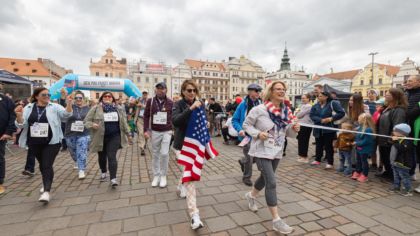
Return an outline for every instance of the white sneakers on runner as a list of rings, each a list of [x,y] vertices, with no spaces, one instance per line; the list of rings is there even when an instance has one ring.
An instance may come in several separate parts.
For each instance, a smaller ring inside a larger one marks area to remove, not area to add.
[[[245,197],[248,201],[248,206],[251,211],[256,212],[258,211],[258,207],[256,203],[256,200],[253,196],[252,198],[251,192],[247,192],[245,195]]]
[[[167,176],[160,176],[160,180],[159,187],[161,188],[165,188],[167,185]]]
[[[39,202],[48,203],[50,201],[50,197],[49,192],[43,192],[40,197],[39,200]]]
[[[152,187],[157,187],[159,184],[160,177],[158,176],[154,176],[153,180],[151,184]]]
[[[196,230],[200,228],[204,227],[204,225],[200,219],[200,217],[198,213],[194,213],[191,218],[191,228],[194,230]]]
[[[277,220],[273,220],[273,230],[279,232],[283,234],[289,234],[293,232],[294,230],[293,228],[288,225],[287,225],[281,218]]]
[[[79,180],[85,179],[86,177],[85,172],[81,170],[80,169],[78,176]]]

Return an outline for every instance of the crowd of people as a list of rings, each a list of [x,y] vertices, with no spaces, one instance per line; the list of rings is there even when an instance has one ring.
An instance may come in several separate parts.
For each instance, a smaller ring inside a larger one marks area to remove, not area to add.
[[[242,182],[251,188],[245,195],[250,211],[257,211],[256,197],[264,188],[266,202],[273,219],[273,230],[287,234],[294,230],[279,217],[277,206],[276,181],[275,173],[280,161],[286,154],[287,139],[297,139],[298,145],[296,161],[316,167],[325,162],[325,170],[333,170],[336,152],[339,163],[334,171],[362,183],[368,181],[370,175],[374,174],[391,181],[389,191],[398,192],[404,196],[413,196],[413,191],[420,192],[420,186],[415,188],[411,182],[416,179],[416,170],[420,152],[418,141],[420,129],[420,76],[410,76],[404,85],[404,89],[390,88],[382,99],[374,88],[369,90],[367,98],[357,93],[353,94],[345,104],[335,94],[324,91],[322,85],[315,85],[312,93],[302,95],[300,104],[295,108],[287,98],[287,87],[281,80],[270,83],[264,90],[259,84],[249,84],[245,98],[238,95],[223,106],[212,97],[207,101],[201,98],[197,84],[192,80],[183,81],[179,97],[171,99],[167,96],[167,85],[162,82],[155,85],[154,97],[149,97],[146,90],[139,99],[131,97],[125,102],[108,91],[103,92],[98,101],[87,100],[82,91],[76,91],[69,95],[65,89],[61,89],[61,98],[51,102],[48,88],[36,88],[29,100],[14,101],[0,92],[0,194],[4,193],[5,163],[5,144],[13,138],[19,146],[28,150],[26,163],[22,175],[35,177],[35,158],[38,162],[42,180],[39,202],[50,202],[54,176],[53,162],[60,151],[68,150],[81,180],[86,177],[86,164],[89,152],[97,153],[100,172],[100,182],[109,182],[114,189],[119,183],[117,177],[118,162],[117,155],[118,150],[132,143],[135,138],[144,157],[147,146],[151,147],[153,179],[150,186],[164,188],[168,186],[167,175],[171,145],[177,157],[181,156],[189,120],[194,110],[201,109],[206,111],[208,133],[213,137],[223,136],[224,145],[235,144],[243,148],[243,158],[238,162],[242,171]],[[186,200],[193,230],[204,226],[200,219],[194,181],[184,182],[181,175],[177,188],[178,195]],[[312,135],[314,136],[315,154],[311,158],[308,152]],[[260,175],[254,183],[252,179],[253,163],[257,165]]]

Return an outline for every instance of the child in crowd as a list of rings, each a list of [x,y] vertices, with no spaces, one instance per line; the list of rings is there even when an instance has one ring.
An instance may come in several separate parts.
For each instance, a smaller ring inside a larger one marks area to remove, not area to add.
[[[390,189],[390,192],[399,192],[404,196],[413,196],[412,191],[411,178],[409,174],[409,171],[412,166],[412,154],[414,151],[413,141],[404,139],[406,137],[410,134],[411,130],[410,126],[404,123],[400,123],[402,124],[395,125],[393,129],[393,138],[392,136],[393,143],[390,155],[391,163],[393,171],[394,181],[393,185]],[[400,191],[402,182],[404,188]]]
[[[353,143],[356,147],[356,170],[353,174],[351,178],[360,182],[364,182],[368,181],[369,166],[368,161],[369,156],[373,153],[374,144],[375,144],[374,140],[374,136],[368,134],[374,133],[375,127],[371,115],[366,113],[362,113],[358,118],[359,127],[357,131],[365,133],[363,134],[357,134],[355,138],[355,142]]]
[[[346,176],[348,176],[352,174],[352,166],[351,153],[353,144],[355,137],[356,136],[352,133],[343,131],[338,136],[337,141],[335,144],[335,148],[338,148],[339,152],[340,162],[339,169],[338,167],[337,172],[342,173]],[[341,129],[348,130],[353,130],[353,124],[349,122],[346,122],[341,124]]]

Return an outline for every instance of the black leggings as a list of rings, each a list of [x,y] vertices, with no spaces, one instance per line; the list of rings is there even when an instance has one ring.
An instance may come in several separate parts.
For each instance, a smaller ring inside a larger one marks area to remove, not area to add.
[[[334,155],[333,148],[333,141],[335,138],[336,134],[334,133],[323,133],[325,134],[321,134],[319,138],[316,138],[316,161],[320,162],[323,152],[324,149],[326,153],[326,158],[328,162],[328,164],[333,165],[334,160],[333,153]]]
[[[379,148],[380,160],[382,161],[385,171],[386,174],[392,176],[393,172],[392,167],[391,169],[390,157],[391,147],[385,146],[379,146]]]
[[[45,192],[50,192],[53,181],[54,175],[53,165],[56,157],[60,149],[61,145],[60,143],[56,144],[38,144],[30,145],[29,148],[38,161],[39,165],[39,168],[42,175],[43,186]]]
[[[308,127],[305,127],[301,126],[297,137],[298,141],[298,155],[301,157],[306,157],[308,156],[308,152],[310,136],[312,131],[312,128]]]
[[[106,136],[104,137],[103,146],[103,151],[98,152],[99,161],[99,165],[102,173],[106,173],[107,171],[107,161],[108,163],[108,167],[110,174],[110,179],[112,179],[116,178],[117,168],[118,168],[118,164],[116,156],[118,150],[121,146],[121,139],[120,135],[117,135],[113,136]]]

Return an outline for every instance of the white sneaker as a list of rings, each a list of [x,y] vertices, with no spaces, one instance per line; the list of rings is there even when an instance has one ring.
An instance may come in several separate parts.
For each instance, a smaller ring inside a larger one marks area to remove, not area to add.
[[[39,203],[40,202],[48,203],[50,201],[50,197],[49,192],[43,192],[40,197],[39,199]]]
[[[107,180],[107,173],[101,173],[100,180],[100,182],[106,182]]]
[[[78,175],[80,180],[85,179],[86,176],[84,171],[80,170],[82,171],[79,171],[79,175]]]
[[[198,213],[194,213],[191,218],[191,228],[194,230],[201,228],[204,226],[200,219],[200,217]]]
[[[418,187],[414,189],[415,192],[420,193],[420,184]]]
[[[177,187],[177,193],[180,198],[186,198],[186,189],[184,185],[183,184],[179,184]]]
[[[411,177],[412,182],[413,181],[416,181],[417,179],[416,174],[413,174]]]
[[[326,163],[325,169],[332,169],[333,167],[333,165],[327,164]]]
[[[256,203],[256,201],[254,197],[252,197],[251,192],[247,192],[245,195],[245,197],[248,201],[248,206],[251,211],[256,212],[258,211],[258,207]]]
[[[151,184],[152,187],[157,187],[159,184],[159,176],[154,176],[153,180]]]
[[[273,220],[273,230],[279,232],[283,234],[289,234],[293,232],[294,230],[294,229],[285,223],[282,219],[277,219],[279,220]]]
[[[44,187],[41,187],[39,191],[41,195],[43,192],[44,194]]]
[[[118,182],[116,178],[112,179],[111,180],[111,186],[114,187],[118,186]]]
[[[167,177],[165,176],[161,176],[160,178],[160,182],[159,187],[162,188],[166,187],[167,185]]]

